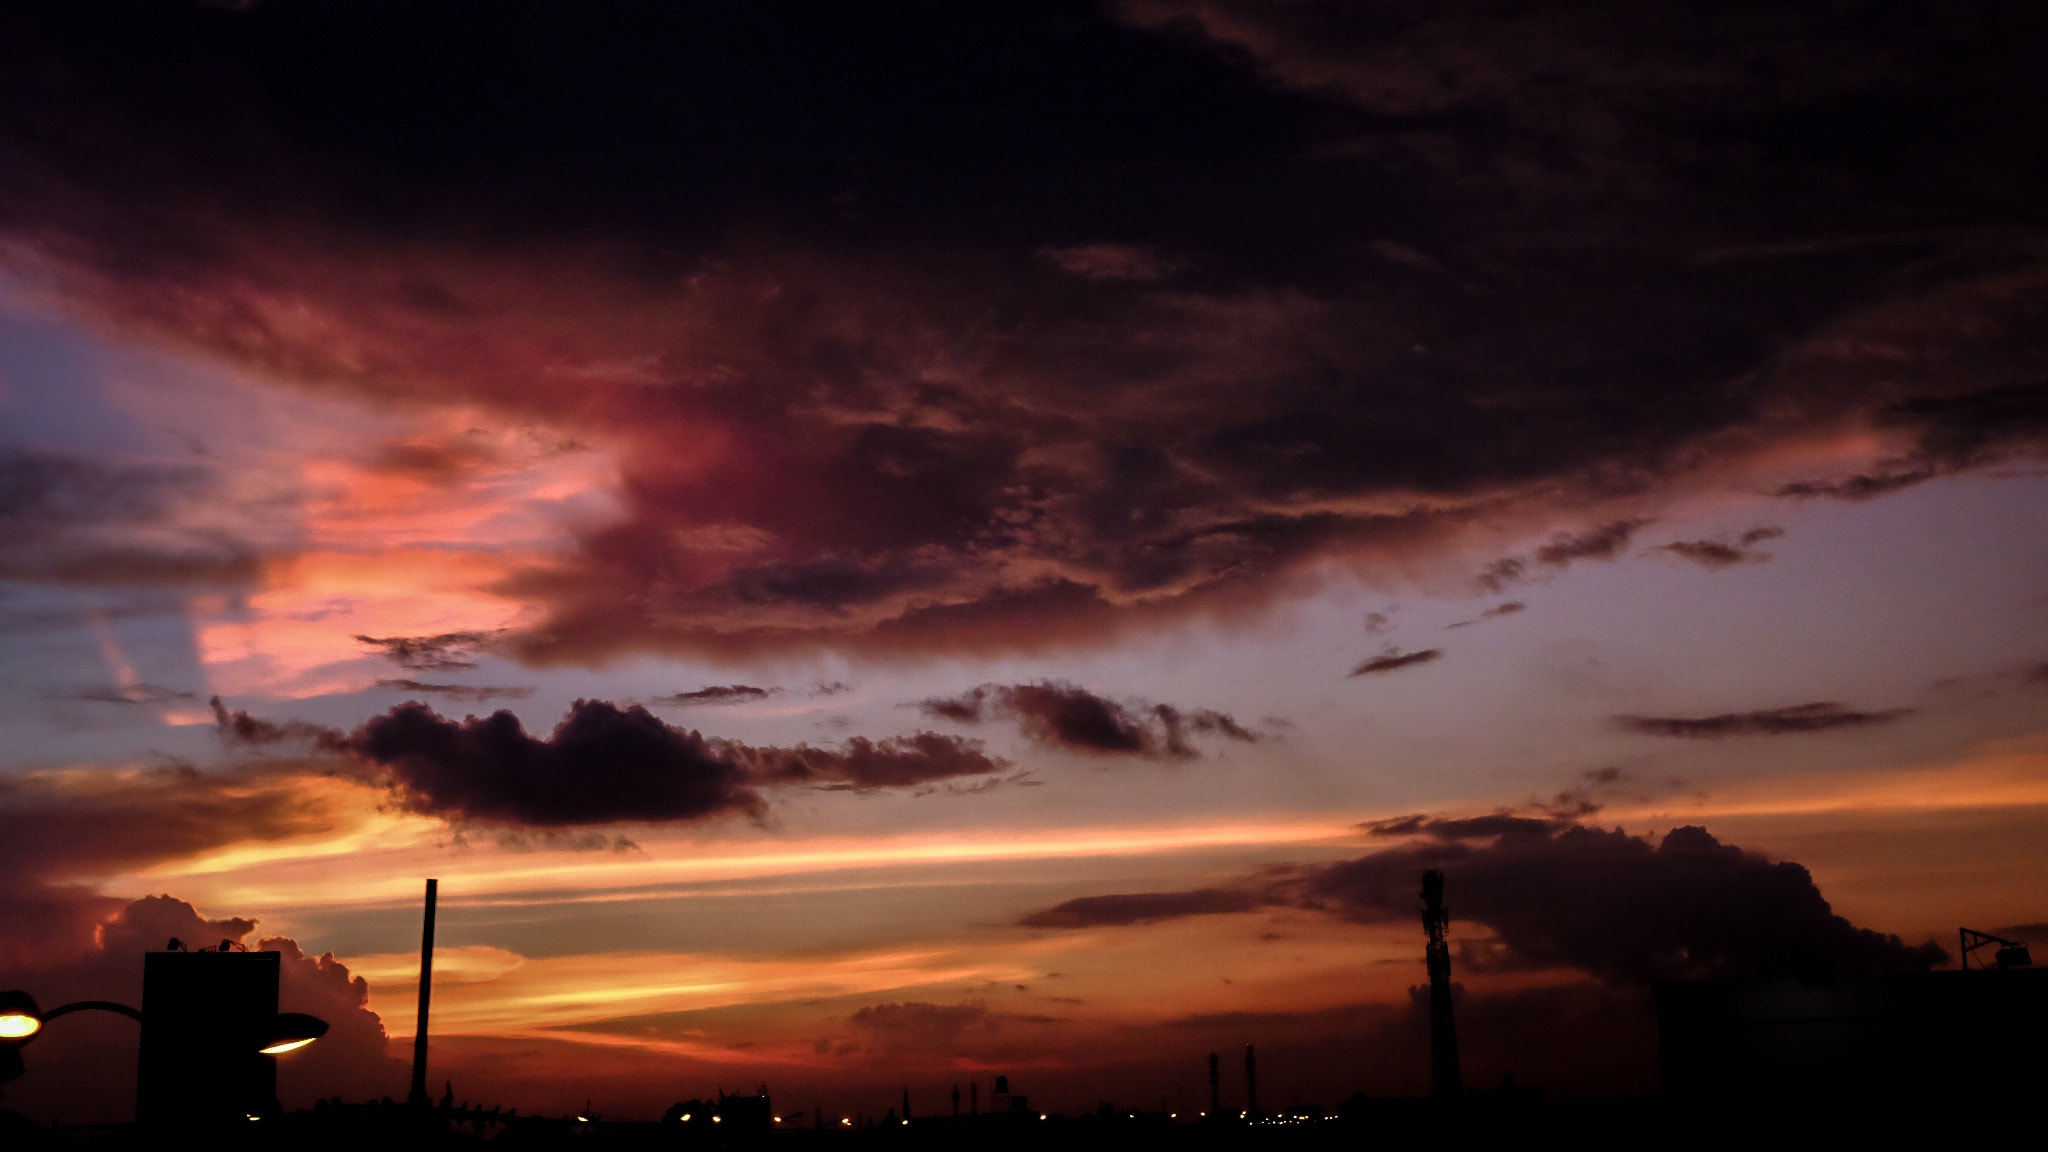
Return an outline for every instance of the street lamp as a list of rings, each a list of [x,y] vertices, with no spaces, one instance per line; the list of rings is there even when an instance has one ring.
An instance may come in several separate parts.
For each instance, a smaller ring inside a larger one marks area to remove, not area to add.
[[[43,1012],[30,994],[21,990],[0,991],[0,1083],[18,1078],[25,1071],[20,1049],[39,1036],[49,1021],[83,1010],[109,1011],[145,1023],[138,1105],[146,1120],[205,1119],[233,1104],[235,1115],[255,1115],[274,1094],[274,1056],[307,1046],[329,1030],[328,1022],[309,1014],[276,1012],[277,954],[240,952],[205,964],[210,971],[194,969],[187,957],[214,953],[163,952],[145,956],[145,1002],[156,1006],[148,1020],[140,1009],[110,1001],[76,1001]]]

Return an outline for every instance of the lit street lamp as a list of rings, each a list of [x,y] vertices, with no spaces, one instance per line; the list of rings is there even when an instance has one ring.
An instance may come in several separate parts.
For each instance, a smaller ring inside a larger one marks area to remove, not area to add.
[[[17,1078],[25,1071],[20,1049],[41,1034],[47,1022],[78,1011],[101,1010],[127,1016],[143,1024],[138,1079],[138,1118],[144,1122],[203,1122],[257,1115],[275,1108],[275,1056],[304,1047],[329,1031],[327,1021],[304,1013],[279,1013],[276,1009],[279,970],[277,953],[165,951],[145,955],[144,1001],[150,1012],[110,1001],[77,1001],[42,1012],[33,997],[23,990],[0,991],[0,1083]]]

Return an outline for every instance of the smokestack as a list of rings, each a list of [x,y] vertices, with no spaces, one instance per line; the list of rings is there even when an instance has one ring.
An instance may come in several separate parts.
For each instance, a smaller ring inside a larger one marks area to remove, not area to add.
[[[1431,870],[1424,873],[1421,895],[1425,905],[1422,915],[1426,933],[1426,966],[1430,981],[1431,1069],[1432,1096],[1445,1099],[1461,1096],[1462,1084],[1451,994],[1450,956],[1446,937],[1449,915],[1443,904],[1444,875],[1441,871]]]
[[[1220,1095],[1220,1065],[1218,1053],[1211,1053],[1208,1058],[1209,1070],[1210,1104],[1210,1117],[1220,1118],[1221,1114]]]
[[[1247,1044],[1245,1051],[1245,1069],[1247,1085],[1247,1110],[1252,1118],[1257,1118],[1260,1114],[1257,1093],[1257,1072],[1255,1052],[1252,1045]]]
[[[426,1107],[429,1102],[427,1093],[429,1017],[437,892],[437,879],[429,878],[426,882],[418,996],[418,1004],[411,1086],[408,1103],[417,1107]]]

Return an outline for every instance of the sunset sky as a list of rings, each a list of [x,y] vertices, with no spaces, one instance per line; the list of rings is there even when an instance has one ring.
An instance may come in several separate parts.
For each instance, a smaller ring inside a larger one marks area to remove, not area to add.
[[[1953,0],[1478,2],[1263,0],[660,3],[650,0],[8,0],[0,12],[0,985],[57,1002],[140,997],[140,955],[172,938],[284,950],[284,1005],[335,1025],[280,1073],[285,1105],[405,1094],[424,878],[440,879],[432,1084],[486,1105],[652,1119],[671,1101],[768,1085],[780,1108],[880,1113],[907,1087],[920,1111],[998,1074],[1051,1108],[1204,1106],[1207,1053],[1258,1045],[1265,1104],[1423,1092],[1428,1081],[1418,877],[1445,870],[1467,1080],[1608,1095],[1655,1089],[1654,979],[1953,967],[1959,925],[2048,943],[2048,7]],[[84,1013],[51,1026],[0,1103],[40,1121],[124,1120],[133,1110],[134,1024]]]

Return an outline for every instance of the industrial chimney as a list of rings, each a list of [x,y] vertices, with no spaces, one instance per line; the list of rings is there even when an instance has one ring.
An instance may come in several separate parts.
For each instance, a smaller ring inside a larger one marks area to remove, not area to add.
[[[411,1087],[407,1103],[417,1107],[426,1107],[430,1102],[427,1091],[427,1064],[432,965],[437,897],[437,879],[430,878],[426,880],[423,931],[421,951],[416,1031],[415,1035]]]

